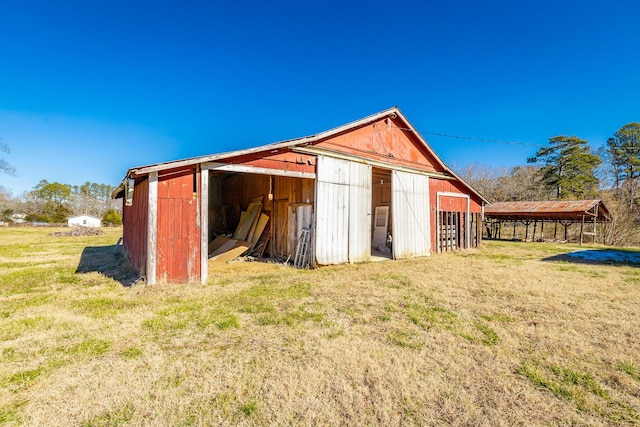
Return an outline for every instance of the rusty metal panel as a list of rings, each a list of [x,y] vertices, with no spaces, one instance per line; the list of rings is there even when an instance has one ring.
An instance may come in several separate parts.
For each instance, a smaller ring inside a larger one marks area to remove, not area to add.
[[[610,216],[608,211],[601,200],[575,200],[573,201],[534,201],[512,202],[499,202],[493,203],[485,207],[485,215],[489,217],[507,219],[559,219],[576,220],[581,219],[583,215],[590,217],[594,216],[594,207],[598,206],[598,212],[599,220],[608,220]]]
[[[394,258],[405,258],[429,255],[430,251],[429,178],[425,176],[401,171],[392,171],[392,205],[393,227],[392,233]]]

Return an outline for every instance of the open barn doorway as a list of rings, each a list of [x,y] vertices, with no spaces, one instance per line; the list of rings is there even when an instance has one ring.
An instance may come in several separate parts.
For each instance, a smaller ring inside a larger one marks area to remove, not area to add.
[[[256,258],[266,258],[283,261],[292,256],[303,229],[311,227],[313,220],[314,192],[314,179],[262,174],[216,171],[210,170],[208,187],[208,223],[209,263],[233,257],[250,255]]]
[[[376,168],[372,168],[372,202],[371,211],[373,216],[372,221],[371,255],[372,260],[379,259],[392,259],[393,255],[392,246],[393,242],[391,233],[392,227],[392,175],[390,170]]]

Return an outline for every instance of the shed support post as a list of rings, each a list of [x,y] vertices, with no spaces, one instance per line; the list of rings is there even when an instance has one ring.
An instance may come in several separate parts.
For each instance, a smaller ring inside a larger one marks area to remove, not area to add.
[[[200,186],[200,212],[201,216],[200,220],[201,230],[201,269],[200,276],[202,285],[206,283],[208,279],[208,226],[209,204],[208,200],[209,186],[209,169],[201,169],[200,174],[201,181]]]
[[[271,213],[272,217],[271,222],[269,225],[269,255],[272,260],[274,258],[275,250],[276,213],[275,204],[276,197],[275,196],[273,181],[275,179],[273,176],[269,176],[269,193],[271,196],[270,204],[271,202]],[[314,226],[314,232],[312,237],[314,242],[313,247],[314,250],[313,255],[313,263],[315,264],[316,255],[315,252],[315,214],[314,216],[313,222]],[[317,184],[314,187],[314,215],[317,197]]]
[[[537,220],[535,220],[534,223],[532,239],[533,242],[535,242],[536,238],[537,224]]]
[[[555,220],[554,225],[554,240],[558,239],[557,238],[557,230],[558,220]]]
[[[545,221],[543,219],[541,222],[541,240],[544,241],[544,225]]]
[[[516,238],[516,222],[514,219],[513,224],[513,233],[512,240],[515,240]]]
[[[594,212],[593,231],[593,243],[596,243],[597,232],[597,228],[598,208],[599,204],[596,204],[594,208]],[[603,242],[602,242],[604,245],[604,235],[603,238]]]
[[[580,246],[582,246],[583,242],[583,238],[584,220],[585,218],[583,214],[582,217],[582,218],[580,230]]]

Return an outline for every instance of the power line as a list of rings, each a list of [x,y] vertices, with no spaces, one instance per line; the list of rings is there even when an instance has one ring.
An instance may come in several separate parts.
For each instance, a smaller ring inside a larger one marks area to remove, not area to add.
[[[420,133],[450,138],[469,140],[473,141],[494,143],[514,145],[532,146],[541,147],[545,147],[545,145],[530,143],[526,143],[514,141],[507,141],[490,139],[470,137],[461,136],[445,134],[433,132],[429,132],[421,131]]]
[[[507,141],[491,139],[480,138],[461,136],[445,134],[433,132],[420,131],[421,134],[426,134],[450,138],[469,140],[473,141],[494,143],[514,145],[532,146],[541,147],[546,147],[546,145],[537,144],[531,143],[526,143],[514,141]],[[414,130],[409,128],[395,127],[398,129],[410,131]]]

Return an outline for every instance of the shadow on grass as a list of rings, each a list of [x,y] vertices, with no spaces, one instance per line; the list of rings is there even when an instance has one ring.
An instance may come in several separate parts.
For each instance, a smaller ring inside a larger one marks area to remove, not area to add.
[[[103,275],[119,282],[124,286],[131,286],[139,278],[134,268],[129,262],[124,254],[122,245],[112,245],[108,246],[84,247],[76,273],[84,273],[97,272]]]
[[[640,267],[640,252],[636,251],[632,251],[611,249],[586,249],[548,257],[543,259],[543,261],[562,261],[580,264],[601,265],[612,265],[623,266]]]

